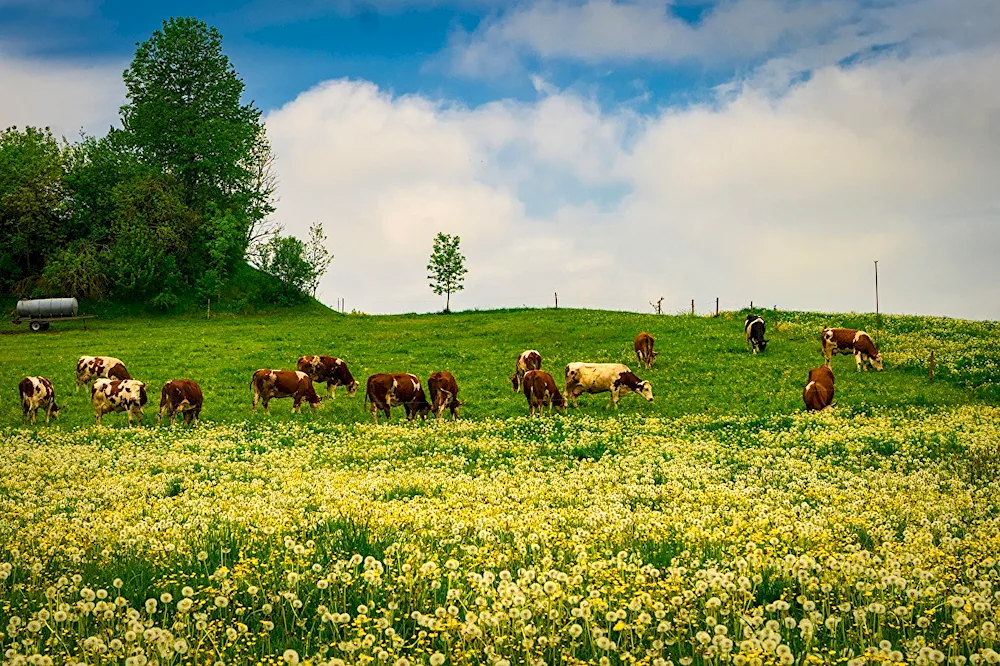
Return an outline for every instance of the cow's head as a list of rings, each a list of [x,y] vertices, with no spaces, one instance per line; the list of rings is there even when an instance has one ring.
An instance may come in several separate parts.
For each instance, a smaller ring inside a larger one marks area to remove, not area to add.
[[[353,380],[347,387],[347,392],[348,396],[354,396],[358,390],[360,385],[357,380]]]
[[[62,408],[53,401],[52,407],[50,412],[52,417],[58,418],[59,413],[61,409]]]
[[[652,387],[649,381],[644,380],[639,383],[636,392],[639,394],[649,402],[653,402],[653,392]]]
[[[764,351],[769,341],[762,337],[759,343],[759,350]]]
[[[872,366],[878,371],[883,371],[883,358],[881,353],[878,353],[874,356],[869,356]]]
[[[443,412],[447,406],[451,404],[454,395],[449,391],[442,389],[435,394],[431,410],[437,419],[440,419]]]
[[[517,374],[513,374],[510,378],[512,385],[513,392],[516,393],[518,392],[520,383]]]

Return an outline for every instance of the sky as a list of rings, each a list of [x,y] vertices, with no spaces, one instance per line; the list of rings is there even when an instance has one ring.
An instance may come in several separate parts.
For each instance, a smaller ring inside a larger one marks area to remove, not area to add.
[[[304,239],[311,223],[322,222],[334,259],[318,291],[319,300],[370,313],[429,312],[444,307],[428,286],[426,266],[435,233],[458,234],[468,265],[464,291],[452,296],[452,309],[550,306],[558,292],[560,306],[648,312],[661,296],[665,312],[700,311],[758,306],[831,312],[874,311],[874,261],[878,261],[880,311],[998,320],[1000,310],[1000,0],[674,0],[303,0],[215,0],[156,2],[81,0],[0,0],[0,126],[46,125],[71,140],[116,126],[124,92],[121,76],[138,43],[171,16],[194,16],[221,30],[225,51],[246,84],[245,96],[261,109],[277,158],[279,185],[275,221]]]

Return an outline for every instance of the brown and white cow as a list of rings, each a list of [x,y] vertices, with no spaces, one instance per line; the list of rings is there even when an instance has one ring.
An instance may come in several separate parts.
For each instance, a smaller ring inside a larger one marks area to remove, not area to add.
[[[458,416],[458,408],[464,404],[457,397],[459,388],[453,374],[447,371],[440,371],[432,374],[429,378],[427,383],[431,407],[436,419],[440,420],[445,409],[449,409],[453,420]]]
[[[543,413],[547,404],[550,416],[554,407],[565,410],[567,400],[559,391],[555,381],[550,373],[540,370],[530,370],[523,376],[523,392],[527,400],[530,416],[535,416],[536,408],[540,417]]]
[[[643,365],[647,370],[651,369],[658,352],[653,351],[655,339],[651,335],[646,332],[642,332],[636,336],[634,343],[634,348],[639,363]]]
[[[203,404],[203,395],[199,385],[191,379],[175,379],[167,382],[161,389],[161,397],[157,424],[161,424],[165,411],[170,420],[170,426],[174,425],[177,413],[182,413],[184,425],[197,424]]]
[[[253,393],[253,405],[252,412],[256,413],[257,403],[262,402],[265,413],[269,414],[269,403],[271,399],[293,397],[292,413],[300,413],[302,401],[308,402],[313,409],[318,408],[321,401],[314,389],[312,381],[308,374],[300,371],[263,369],[259,369],[254,372],[250,385]]]
[[[804,388],[803,397],[807,411],[819,411],[831,405],[834,397],[834,376],[830,367],[825,365],[810,370],[807,383]]]
[[[883,359],[871,337],[865,331],[845,328],[827,328],[823,330],[822,341],[822,351],[826,361],[826,365],[830,365],[833,356],[839,354],[854,354],[858,371],[867,370],[869,365],[879,371],[883,371]]]
[[[391,407],[403,405],[408,420],[413,420],[417,415],[424,419],[431,409],[418,377],[408,373],[378,373],[368,377],[366,384],[365,404],[369,404],[373,420],[377,424],[377,413],[381,410],[387,419],[391,419]]]
[[[514,393],[521,391],[521,383],[526,372],[532,370],[537,370],[541,368],[542,359],[540,353],[535,350],[525,350],[518,356],[515,367],[515,372],[510,378]]]
[[[30,411],[32,424],[36,423],[37,411],[41,408],[45,413],[45,422],[48,423],[50,416],[58,418],[58,414],[61,408],[56,404],[54,389],[49,379],[39,376],[30,376],[22,379],[18,386],[23,414],[23,419],[27,420]]]
[[[127,412],[128,425],[132,425],[133,416],[137,416],[139,426],[143,416],[143,408],[147,401],[147,396],[144,383],[133,379],[119,379],[97,378],[91,387],[92,403],[94,408],[97,425],[101,425],[103,414],[114,412]]]
[[[76,370],[76,390],[78,391],[81,385],[88,384],[91,380],[99,378],[120,379],[132,379],[123,362],[117,358],[102,356],[83,356],[78,359]]]
[[[620,397],[632,393],[639,394],[649,402],[653,400],[652,388],[649,382],[639,379],[625,364],[615,363],[589,363],[575,362],[567,365],[565,369],[565,388],[566,399],[571,401],[576,408],[578,398],[582,393],[596,394],[606,392],[611,392],[611,398],[606,408],[614,405],[616,410]]]
[[[315,383],[327,383],[327,395],[334,399],[336,388],[342,386],[346,387],[348,396],[355,396],[360,384],[355,380],[344,361],[337,357],[317,355],[308,355],[298,358],[297,369],[309,375]]]

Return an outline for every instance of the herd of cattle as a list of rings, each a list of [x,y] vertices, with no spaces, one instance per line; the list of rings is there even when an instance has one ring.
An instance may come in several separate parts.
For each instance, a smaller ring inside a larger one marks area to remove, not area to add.
[[[618,407],[620,397],[634,393],[652,403],[653,391],[650,382],[641,379],[624,364],[573,362],[565,367],[563,393],[550,373],[542,370],[542,356],[537,350],[526,350],[517,357],[511,382],[514,393],[522,392],[532,415],[576,405],[580,394],[610,393],[609,406]],[[344,387],[350,397],[360,389],[344,360],[330,356],[310,355],[299,358],[296,370],[260,369],[254,372],[250,383],[253,412],[260,403],[268,414],[270,401],[275,398],[293,397],[293,412],[299,413],[303,400],[315,409],[321,402],[313,383],[327,384],[327,396],[335,397],[337,387]],[[392,407],[403,406],[408,420],[433,414],[439,420],[447,409],[454,420],[462,403],[458,398],[459,388],[453,373],[442,371],[431,374],[427,382],[427,394],[417,376],[409,373],[378,373],[367,377],[365,401],[377,425],[379,411],[389,420]],[[121,359],[102,356],[80,356],[76,368],[76,390],[93,382],[89,388],[98,426],[104,414],[124,411],[131,426],[135,417],[140,425],[147,400],[146,383],[133,379]],[[867,332],[842,328],[826,328],[822,335],[822,351],[827,363],[811,370],[802,395],[807,410],[821,410],[833,404],[834,378],[830,365],[834,354],[854,354],[858,370],[883,369],[882,357]],[[189,379],[174,379],[163,384],[157,424],[167,415],[172,426],[180,413],[185,424],[197,423],[204,402],[200,385]],[[44,410],[46,422],[60,411],[51,380],[33,375],[20,381],[19,390],[24,419],[36,423],[37,411]],[[746,343],[754,355],[767,348],[766,325],[760,316],[749,314],[745,324]],[[655,339],[644,331],[633,340],[638,363],[650,371],[658,353],[653,350]]]

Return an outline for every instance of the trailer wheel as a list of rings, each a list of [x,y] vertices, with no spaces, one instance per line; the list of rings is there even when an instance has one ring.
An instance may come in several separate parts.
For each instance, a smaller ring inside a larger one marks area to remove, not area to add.
[[[40,332],[43,328],[43,322],[36,321],[32,321],[29,326],[31,331],[36,332]]]

